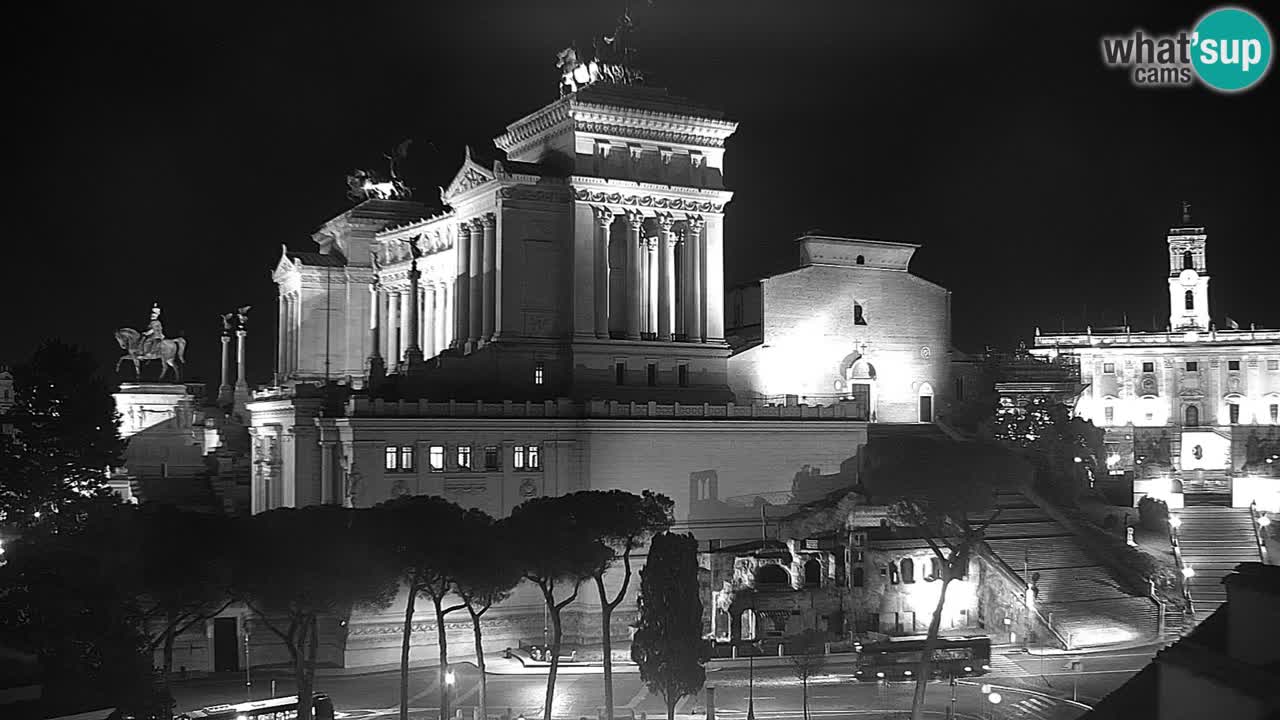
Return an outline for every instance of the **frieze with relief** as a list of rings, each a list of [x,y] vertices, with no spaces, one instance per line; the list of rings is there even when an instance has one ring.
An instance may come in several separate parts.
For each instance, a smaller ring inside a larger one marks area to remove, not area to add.
[[[574,194],[575,200],[617,205],[675,210],[693,212],[722,213],[724,204],[680,198],[624,195],[619,193],[594,192],[586,190],[577,190]]]

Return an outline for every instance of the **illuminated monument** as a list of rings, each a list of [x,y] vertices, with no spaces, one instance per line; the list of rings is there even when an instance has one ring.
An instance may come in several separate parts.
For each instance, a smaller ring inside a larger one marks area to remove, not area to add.
[[[789,279],[768,278],[765,288],[811,287],[825,294],[826,325],[798,334],[785,329],[809,302],[765,293],[766,343],[783,358],[803,356],[805,343],[820,342],[824,365],[769,374],[766,397],[751,368],[762,351],[745,352],[726,332],[724,279],[725,143],[737,127],[720,112],[636,83],[615,33],[613,55],[586,61],[561,53],[561,97],[510,125],[487,152],[468,148],[436,211],[406,199],[404,184],[366,172],[349,179],[359,204],[319,227],[316,252],[283,251],[272,276],[279,288],[278,382],[255,392],[249,403],[253,452],[253,512],[323,502],[366,508],[401,494],[432,494],[503,517],[524,500],[588,489],[652,489],[674,498],[677,526],[709,544],[758,538],[761,504],[774,515],[856,480],[856,459],[876,406],[882,421],[931,422],[946,403],[949,342],[948,293],[904,272],[915,246],[820,237],[803,241],[804,267]],[[398,653],[400,620],[390,614],[352,617],[338,662],[357,665],[386,662]],[[500,648],[543,635],[541,597],[521,592],[498,608],[485,640]],[[582,617],[566,621],[571,642],[599,635],[587,594],[569,609]],[[907,285],[928,286],[925,303],[893,294]],[[633,608],[615,614],[615,634],[625,641]],[[413,654],[435,652],[430,631]],[[874,396],[850,386],[874,384]],[[268,663],[273,650],[254,653]]]
[[[1113,470],[1136,470],[1135,492],[1190,504],[1205,503],[1244,506],[1255,500],[1270,511],[1280,511],[1280,479],[1276,474],[1275,456],[1280,452],[1280,330],[1242,329],[1229,318],[1221,328],[1210,319],[1206,229],[1192,222],[1189,205],[1184,203],[1181,222],[1170,229],[1167,236],[1169,303],[1168,324],[1164,332],[1133,332],[1130,328],[1088,329],[1083,333],[1039,334],[1035,338],[1035,354],[1047,357],[1072,354],[1080,366],[1080,381],[1088,386],[1076,407],[1077,414],[1105,429],[1109,462]]]

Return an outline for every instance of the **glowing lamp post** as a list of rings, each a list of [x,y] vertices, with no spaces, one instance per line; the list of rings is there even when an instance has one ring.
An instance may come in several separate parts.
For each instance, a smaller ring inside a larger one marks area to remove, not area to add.
[[[1186,580],[1194,577],[1195,573],[1193,567],[1189,565],[1183,567],[1181,572]]]
[[[1169,516],[1169,526],[1175,530],[1181,526],[1182,522],[1180,516],[1175,514]]]
[[[1269,526],[1271,522],[1269,516],[1264,513],[1257,518],[1257,522],[1260,527],[1265,528]],[[0,553],[2,553],[2,548],[0,548]]]

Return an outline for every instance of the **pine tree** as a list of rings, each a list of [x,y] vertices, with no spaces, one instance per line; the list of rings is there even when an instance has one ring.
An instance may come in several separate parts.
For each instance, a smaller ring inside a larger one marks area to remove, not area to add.
[[[698,692],[706,680],[705,662],[709,659],[709,643],[702,638],[702,602],[699,595],[698,568],[696,556],[697,544],[692,535],[662,533],[653,538],[645,567],[640,572],[639,618],[631,650],[632,658],[639,666],[641,677],[651,691],[660,694],[665,700],[669,720],[674,720],[674,709],[680,699]]]

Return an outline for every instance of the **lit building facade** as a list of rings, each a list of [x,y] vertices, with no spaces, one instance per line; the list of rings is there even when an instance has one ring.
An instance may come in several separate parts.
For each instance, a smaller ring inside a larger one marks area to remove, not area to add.
[[[321,226],[315,253],[283,252],[273,274],[280,295],[277,385],[257,390],[250,402],[254,512],[324,503],[366,508],[402,494],[434,494],[501,518],[526,499],[590,489],[654,490],[674,499],[677,530],[694,533],[706,545],[756,538],[760,504],[791,508],[837,486],[852,485],[874,407],[880,421],[929,422],[935,410],[920,413],[920,398],[947,386],[948,292],[905,272],[915,246],[826,238],[806,238],[807,266],[793,275],[765,281],[764,316],[798,323],[805,304],[786,295],[822,272],[831,307],[821,342],[830,366],[796,368],[794,395],[824,386],[832,389],[803,402],[774,402],[760,394],[753,352],[731,346],[725,325],[724,250],[724,143],[737,127],[716,112],[651,88],[594,85],[579,90],[514,123],[494,143],[504,156],[493,160],[470,148],[442,198],[446,210],[432,213],[415,202],[369,199]],[[399,657],[402,604],[382,613],[358,614],[344,628],[337,663],[377,665]],[[496,649],[543,639],[542,597],[525,587],[494,611],[484,639]],[[586,592],[565,613],[567,642],[599,641],[597,600]],[[769,341],[779,353],[799,357],[812,335],[783,332]],[[614,615],[614,638],[626,641],[635,603],[624,603]],[[864,394],[833,386],[837,377],[877,382],[874,403]],[[918,304],[919,322],[889,322],[890,308]],[[470,647],[470,623],[461,619],[448,625],[458,647]],[[414,644],[413,657],[435,653],[432,627]],[[267,645],[255,652],[255,662],[282,658],[284,650]],[[875,336],[857,320],[854,298],[865,303]],[[819,250],[843,259],[825,264]]]
[[[1265,462],[1280,452],[1280,330],[1241,329],[1230,319],[1225,330],[1210,320],[1207,233],[1184,212],[1182,223],[1170,229],[1167,238],[1169,313],[1166,332],[1133,332],[1127,327],[1082,333],[1036,334],[1033,353],[1052,360],[1068,354],[1079,367],[1080,382],[1087,386],[1076,405],[1076,414],[1105,429],[1109,465],[1113,471],[1136,470],[1135,501],[1146,494],[1167,499],[1183,489],[1232,495],[1232,505],[1248,505],[1253,499],[1270,506],[1277,505],[1275,465]]]

